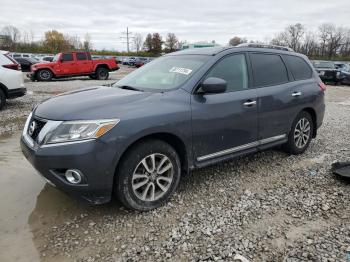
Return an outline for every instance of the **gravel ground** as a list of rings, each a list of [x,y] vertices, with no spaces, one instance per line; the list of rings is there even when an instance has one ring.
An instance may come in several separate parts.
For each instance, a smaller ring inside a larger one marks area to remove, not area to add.
[[[54,202],[50,202],[50,210],[54,209],[56,216],[51,216],[50,212],[41,208],[53,194],[60,194],[47,185],[38,197],[35,209],[28,220],[33,234],[33,240],[42,261],[232,261],[235,254],[240,254],[252,261],[346,261],[346,254],[350,247],[350,181],[337,179],[329,170],[333,161],[350,161],[350,87],[329,86],[326,94],[327,108],[324,123],[306,153],[299,156],[290,156],[276,149],[263,152],[199,170],[183,178],[175,195],[168,204],[154,211],[143,213],[126,210],[116,202],[101,206],[91,206],[69,197],[64,198],[67,204],[63,206]],[[24,118],[35,103],[55,93],[102,82],[80,80],[47,83],[28,83],[27,87],[33,94],[11,102],[1,114],[1,132],[13,131],[21,127]],[[117,78],[126,68],[124,68],[113,77]]]

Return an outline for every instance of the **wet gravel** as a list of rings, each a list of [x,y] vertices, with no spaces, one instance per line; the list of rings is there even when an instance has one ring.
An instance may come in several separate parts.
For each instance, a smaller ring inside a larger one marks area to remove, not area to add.
[[[336,161],[350,161],[350,87],[330,86],[327,92],[327,108],[323,126],[305,154],[298,156],[289,156],[277,148],[195,171],[182,179],[178,190],[169,203],[159,209],[145,213],[126,210],[117,201],[101,206],[90,206],[67,197],[65,201],[71,201],[69,206],[62,206],[54,202],[50,206],[63,214],[56,218],[51,217],[44,211],[33,211],[31,218],[38,222],[32,227],[33,239],[42,261],[233,261],[234,254],[239,254],[252,261],[347,261],[347,250],[350,254],[350,181],[337,179],[330,171],[331,164]],[[31,83],[26,86],[34,95],[11,101],[1,115],[1,132],[18,129],[22,124],[22,119],[37,102],[53,94],[44,92],[53,92],[93,85],[97,82],[80,79],[72,81],[53,82],[46,85],[39,83]],[[47,185],[38,197],[37,207],[47,200],[46,192],[52,188]],[[19,119],[19,123],[8,124],[15,119]]]

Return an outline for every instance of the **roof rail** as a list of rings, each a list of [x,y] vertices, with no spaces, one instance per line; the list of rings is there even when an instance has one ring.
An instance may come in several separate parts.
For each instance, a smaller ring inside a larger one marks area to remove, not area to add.
[[[294,52],[294,50],[288,47],[273,45],[264,44],[252,43],[243,43],[236,46],[237,47],[246,47],[259,48],[263,48],[274,49],[278,50],[289,51]]]

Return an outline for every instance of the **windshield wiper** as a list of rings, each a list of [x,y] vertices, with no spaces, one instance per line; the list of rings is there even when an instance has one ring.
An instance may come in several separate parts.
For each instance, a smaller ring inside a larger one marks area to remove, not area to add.
[[[125,85],[121,86],[118,86],[119,88],[128,90],[141,91],[141,92],[144,91],[137,88],[131,86]]]

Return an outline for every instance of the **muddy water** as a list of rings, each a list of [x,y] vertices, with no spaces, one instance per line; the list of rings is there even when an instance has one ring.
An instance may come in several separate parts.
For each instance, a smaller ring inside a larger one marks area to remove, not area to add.
[[[43,181],[35,174],[35,170],[27,163],[21,153],[19,145],[19,138],[20,134],[9,136],[4,136],[0,137],[0,236],[0,261],[28,261],[29,258],[33,260],[39,260],[38,253],[32,241],[32,234],[28,224],[28,218],[35,205],[35,198],[42,189],[44,185]]]
[[[22,155],[19,144],[20,133],[16,133],[11,135],[0,136],[0,261],[40,261],[39,252],[36,247],[40,245],[41,239],[36,233],[42,226],[48,226],[55,221],[63,220],[65,213],[74,209],[72,206],[77,205],[76,201],[70,199],[64,194],[58,191],[54,188],[45,184],[45,181],[38,175],[36,171]]]

